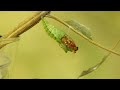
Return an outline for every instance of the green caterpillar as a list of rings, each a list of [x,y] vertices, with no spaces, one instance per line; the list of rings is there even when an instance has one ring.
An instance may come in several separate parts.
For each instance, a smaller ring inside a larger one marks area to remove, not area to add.
[[[43,17],[42,20],[42,21],[44,29],[45,29],[49,36],[58,42],[61,48],[63,48],[63,50],[67,53],[68,51],[72,51],[71,52],[73,51],[76,52],[78,50],[78,46],[77,48],[76,46],[72,39],[69,37],[68,36],[66,33],[61,30],[60,30],[47,22]]]

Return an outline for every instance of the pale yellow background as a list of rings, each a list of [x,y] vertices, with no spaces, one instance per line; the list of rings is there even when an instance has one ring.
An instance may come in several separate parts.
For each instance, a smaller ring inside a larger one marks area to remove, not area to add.
[[[9,78],[43,78],[51,78],[55,79],[57,78],[59,79],[64,78],[68,79],[69,78],[73,79],[77,77],[82,71],[94,65],[99,62],[100,62],[102,57],[107,54],[107,52],[89,43],[62,25],[53,20],[49,19],[48,19],[51,23],[63,29],[65,29],[66,33],[71,36],[79,48],[78,52],[76,54],[69,52],[67,54],[59,47],[58,43],[47,35],[45,31],[42,26],[41,22],[32,28],[28,31],[21,35],[20,41],[12,44],[8,45],[2,49],[11,59],[11,64],[9,68]],[[91,28],[91,32],[94,40],[104,46],[108,48],[112,48],[115,43],[120,39],[120,12],[104,11],[68,11],[53,11],[51,14],[56,16],[60,18],[61,20],[65,20],[76,19],[76,20],[90,28]],[[120,56],[117,56],[112,54],[102,66],[96,71],[90,74],[83,77],[81,78],[87,78],[85,79],[92,78],[92,79],[99,78],[120,78]],[[2,11],[0,13],[0,34],[4,35],[5,34],[13,29],[15,26],[26,18],[30,16],[36,12],[32,11],[4,11],[6,12]],[[117,48],[114,50],[120,53],[120,43]]]

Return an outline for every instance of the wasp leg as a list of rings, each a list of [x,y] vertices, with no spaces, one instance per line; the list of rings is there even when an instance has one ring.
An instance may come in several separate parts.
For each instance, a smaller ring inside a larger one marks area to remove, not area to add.
[[[66,54],[68,52],[67,47],[63,44],[59,44],[60,46],[65,52]]]

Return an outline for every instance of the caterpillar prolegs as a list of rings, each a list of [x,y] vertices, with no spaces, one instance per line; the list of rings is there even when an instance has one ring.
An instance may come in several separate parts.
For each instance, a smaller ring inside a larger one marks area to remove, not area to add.
[[[58,42],[61,48],[63,48],[63,50],[67,53],[69,51],[76,53],[76,52],[78,49],[78,48],[75,44],[73,40],[64,32],[61,30],[50,24],[43,18],[42,19],[43,26],[45,30],[51,38],[52,38]]]

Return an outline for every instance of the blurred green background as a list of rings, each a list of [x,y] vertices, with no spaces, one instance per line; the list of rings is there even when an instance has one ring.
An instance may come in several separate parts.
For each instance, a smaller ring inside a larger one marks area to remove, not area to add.
[[[84,70],[85,70],[101,61],[102,57],[108,53],[108,52],[97,47],[91,44],[79,36],[77,35],[61,24],[51,19],[48,19],[51,23],[65,30],[66,33],[71,36],[79,48],[79,49],[76,54],[75,54],[71,52],[65,53],[62,48],[59,47],[58,43],[47,35],[45,31],[42,26],[41,22],[39,23],[28,31],[21,35],[20,40],[20,41],[8,45],[1,50],[2,51],[6,53],[10,58],[11,59],[11,63],[9,67],[9,78],[24,78],[29,79],[27,78],[33,79],[31,78],[50,79],[73,79],[77,78],[80,73]],[[94,40],[107,48],[112,48],[116,42],[120,39],[120,12],[114,11],[52,11],[51,14],[54,15],[62,20],[67,20],[74,19],[85,25],[91,29],[91,32]],[[83,79],[81,78],[89,79],[94,79],[99,78],[97,79],[106,78],[120,78],[120,56],[114,55],[112,53],[105,63],[97,70],[88,75],[80,78]],[[33,11],[0,11],[0,34],[3,35],[10,31],[22,21],[36,12]],[[120,43],[115,50],[116,52],[120,53]]]

